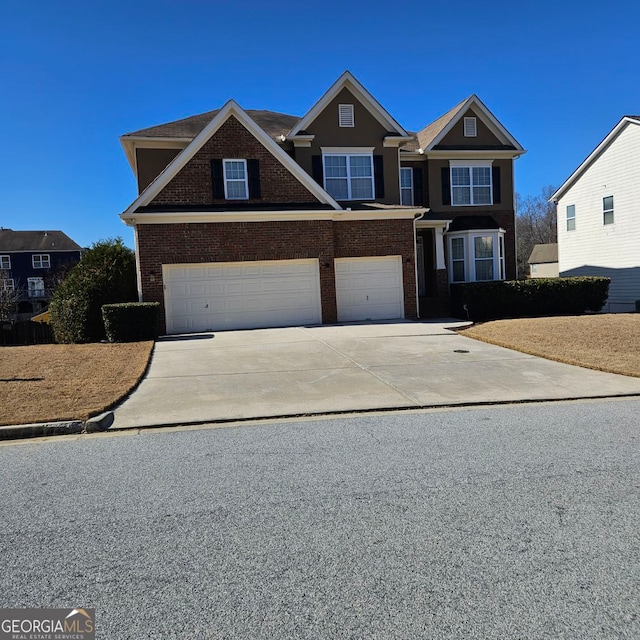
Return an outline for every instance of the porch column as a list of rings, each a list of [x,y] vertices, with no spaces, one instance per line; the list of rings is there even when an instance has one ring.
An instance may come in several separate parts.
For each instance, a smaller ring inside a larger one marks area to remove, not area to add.
[[[436,269],[441,270],[446,269],[444,249],[444,228],[440,227],[434,229],[435,247],[435,253]]]

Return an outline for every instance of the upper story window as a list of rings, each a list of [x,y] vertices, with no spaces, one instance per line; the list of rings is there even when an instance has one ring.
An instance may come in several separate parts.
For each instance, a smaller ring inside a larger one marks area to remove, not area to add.
[[[27,279],[28,289],[28,293],[30,297],[45,297],[44,279],[40,277],[30,277]]]
[[[608,196],[603,198],[603,222],[605,225],[614,223],[614,200],[613,196]]]
[[[414,202],[413,169],[410,167],[402,167],[400,170],[401,196],[401,204],[406,205],[413,206]]]
[[[476,117],[464,117],[464,137],[477,137],[477,121]]]
[[[491,166],[451,166],[451,203],[455,206],[482,205],[492,205],[492,170]]]
[[[338,104],[339,120],[339,127],[354,127],[354,104]]]
[[[0,255],[0,270],[10,270],[11,268],[11,259],[9,255]]]
[[[5,291],[11,291],[11,292],[15,290],[15,284],[14,279],[4,279],[0,281],[2,284],[2,289]]]
[[[242,159],[223,159],[224,184],[225,198],[231,200],[239,200],[248,199],[248,184],[247,165],[246,160]]]
[[[324,189],[336,200],[370,200],[374,198],[374,187],[373,154],[323,154]]]
[[[448,257],[449,279],[451,283],[481,281],[504,280],[505,276],[504,233],[500,230],[470,230],[449,235],[448,242]]]
[[[575,230],[576,226],[576,214],[575,205],[570,205],[566,207],[566,227],[567,231]]]
[[[50,254],[32,254],[32,265],[34,269],[46,269],[50,268]]]

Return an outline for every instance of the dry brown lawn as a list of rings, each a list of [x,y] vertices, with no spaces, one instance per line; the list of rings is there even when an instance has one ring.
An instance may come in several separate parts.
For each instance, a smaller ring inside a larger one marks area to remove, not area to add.
[[[84,420],[111,407],[130,392],[144,374],[154,342],[138,342],[121,344],[45,345],[0,347],[0,425],[62,420]]]
[[[609,372],[640,377],[640,314],[603,314],[595,315],[536,318],[493,321],[476,325],[460,332],[466,336],[526,353],[566,363]]]

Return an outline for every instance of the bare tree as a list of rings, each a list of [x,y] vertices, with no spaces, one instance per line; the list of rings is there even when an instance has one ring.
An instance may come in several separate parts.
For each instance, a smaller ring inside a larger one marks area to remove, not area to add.
[[[553,185],[543,186],[539,195],[523,197],[516,193],[516,221],[517,243],[517,268],[518,278],[524,278],[529,274],[528,259],[535,244],[557,243],[557,205],[548,201],[556,189]]]

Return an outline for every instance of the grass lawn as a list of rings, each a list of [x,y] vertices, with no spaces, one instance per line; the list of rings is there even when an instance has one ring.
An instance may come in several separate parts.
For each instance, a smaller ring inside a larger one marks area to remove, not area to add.
[[[601,314],[593,315],[499,320],[476,325],[460,332],[466,336],[526,353],[566,363],[609,372],[640,377],[640,314]]]
[[[153,341],[134,343],[112,344],[54,345],[13,346],[0,347],[0,425],[62,420],[84,420],[105,410],[122,398],[135,386],[143,374],[150,358]]]

